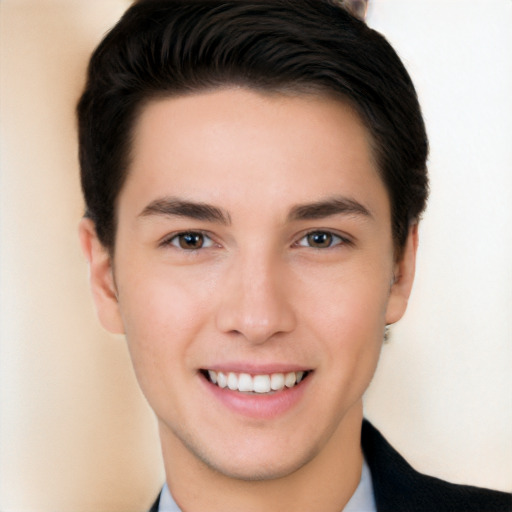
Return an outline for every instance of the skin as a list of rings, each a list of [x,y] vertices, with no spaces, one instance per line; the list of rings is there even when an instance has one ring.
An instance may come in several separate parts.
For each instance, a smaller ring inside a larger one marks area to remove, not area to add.
[[[389,197],[373,161],[367,132],[354,110],[342,102],[317,96],[266,94],[235,88],[154,101],[145,107],[136,126],[130,170],[118,201],[118,228],[113,256],[99,243],[92,222],[85,218],[80,225],[81,243],[90,265],[92,289],[101,323],[112,332],[125,334],[138,381],[158,419],[168,483],[178,504],[186,511],[283,510],[320,510],[340,512],[358,485],[361,469],[360,430],[362,418],[362,398],[378,363],[385,325],[398,321],[405,311],[414,275],[417,229],[413,225],[399,261],[394,258]],[[283,368],[310,370],[290,407],[268,409],[264,398],[251,396],[248,402],[252,415],[219,399],[218,389],[206,380],[201,369],[231,369],[252,373]],[[195,232],[191,249],[185,248],[183,232]],[[207,213],[196,204],[207,204],[215,209]]]

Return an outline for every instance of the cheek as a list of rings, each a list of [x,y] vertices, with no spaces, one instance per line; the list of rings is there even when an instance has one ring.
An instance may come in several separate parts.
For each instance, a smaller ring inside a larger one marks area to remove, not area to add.
[[[373,303],[366,299],[372,299],[371,295],[358,295],[352,294],[340,298],[335,311],[330,316],[324,316],[325,320],[323,333],[327,341],[326,346],[325,373],[328,377],[333,401],[337,404],[335,408],[341,414],[360,400],[370,383],[377,367],[383,342],[385,307],[383,301],[377,302],[373,296]]]
[[[197,275],[191,275],[186,272],[178,272],[172,268],[163,265],[159,268],[154,266],[146,271],[135,272],[130,276],[126,276],[119,281],[123,284],[119,289],[121,311],[127,330],[134,331],[147,337],[157,335],[165,340],[170,334],[178,335],[182,331],[190,330],[204,318],[204,314],[208,307],[212,293],[212,285]]]
[[[183,363],[187,356],[188,350],[198,333],[211,316],[209,310],[211,301],[207,301],[208,294],[193,281],[182,280],[162,272],[149,275],[137,274],[137,278],[123,280],[123,286],[119,291],[120,309],[123,320],[128,346],[136,374],[143,386],[145,376],[156,373],[161,374],[162,379],[173,378],[169,368]]]
[[[305,311],[309,318],[321,328],[332,335],[340,334],[339,339],[349,343],[356,343],[376,333],[382,334],[385,323],[385,317],[389,296],[390,285],[387,273],[381,269],[374,270],[368,266],[355,268],[340,269],[327,275],[309,276],[307,284],[302,277],[301,293],[304,297]]]
[[[385,325],[385,316],[389,293],[387,280],[381,273],[372,276],[370,272],[369,273],[332,280],[327,290],[317,290],[309,302],[307,313],[310,326],[323,341],[324,348],[328,355],[326,359],[333,376],[344,389],[354,389],[355,395],[367,385],[372,376],[378,361],[382,344]]]
[[[359,374],[364,367],[372,373],[378,360],[382,344],[385,324],[385,303],[370,303],[361,296],[351,296],[340,298],[336,306],[331,308],[331,312],[324,310],[322,326],[324,339],[328,340],[327,343],[331,361],[344,369],[343,373],[347,378],[352,379],[352,373]]]

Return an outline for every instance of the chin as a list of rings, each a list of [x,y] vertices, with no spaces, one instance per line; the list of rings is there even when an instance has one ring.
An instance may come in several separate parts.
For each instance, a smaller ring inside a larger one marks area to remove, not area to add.
[[[309,460],[301,461],[290,461],[284,464],[281,461],[277,462],[274,460],[263,461],[256,463],[248,463],[242,464],[238,462],[234,463],[233,462],[224,464],[206,460],[202,461],[212,469],[226,477],[233,479],[250,482],[275,480],[286,477],[297,471],[306,464]]]
[[[229,453],[229,450],[225,450],[220,453],[209,450],[207,454],[188,447],[205,466],[219,474],[229,478],[245,481],[263,481],[274,480],[289,476],[308,464],[317,454],[319,450],[314,446],[309,451],[300,453],[296,450],[287,449],[284,454],[282,450],[271,447],[263,448],[255,448],[250,442],[245,451],[243,446],[238,447],[235,453]]]

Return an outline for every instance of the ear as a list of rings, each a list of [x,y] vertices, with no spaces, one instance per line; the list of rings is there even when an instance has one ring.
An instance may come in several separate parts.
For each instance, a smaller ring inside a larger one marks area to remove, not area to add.
[[[416,256],[418,244],[418,224],[414,223],[409,229],[407,240],[402,252],[399,260],[395,263],[394,272],[394,280],[390,291],[390,295],[386,312],[386,324],[389,325],[397,322],[404,314],[406,310],[414,279],[415,271]]]
[[[80,222],[79,227],[79,236],[82,250],[89,264],[89,277],[91,289],[97,312],[100,321],[104,328],[112,333],[119,334],[123,334],[124,330],[119,308],[115,283],[114,279],[111,255],[98,238],[93,221],[87,218],[83,218]]]

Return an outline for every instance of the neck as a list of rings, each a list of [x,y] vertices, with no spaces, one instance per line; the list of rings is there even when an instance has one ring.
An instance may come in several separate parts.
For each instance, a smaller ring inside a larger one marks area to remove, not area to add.
[[[210,512],[227,512],[244,510],[244,512],[281,512],[285,503],[285,510],[293,510],[297,512],[308,512],[312,510],[321,510],[327,512],[340,512],[353,495],[360,481],[363,458],[360,440],[362,417],[362,405],[359,403],[348,412],[325,444],[303,465],[287,475],[278,478],[252,481],[238,479],[222,474],[198,459],[174,436],[164,426],[160,426],[161,439],[168,485],[175,500],[183,512],[198,512],[206,510]]]

